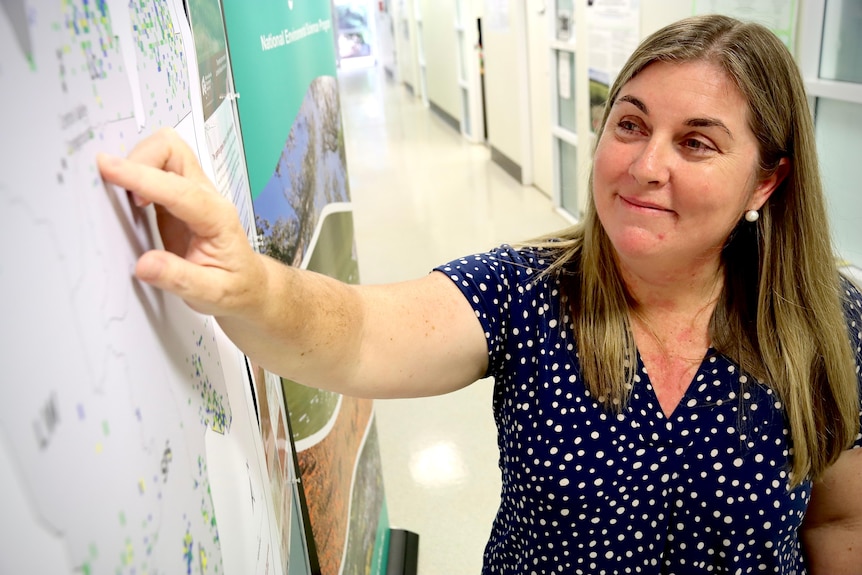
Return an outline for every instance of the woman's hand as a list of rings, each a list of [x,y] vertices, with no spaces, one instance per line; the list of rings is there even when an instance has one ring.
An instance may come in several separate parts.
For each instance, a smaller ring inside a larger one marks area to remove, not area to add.
[[[234,206],[219,194],[204,173],[195,154],[172,129],[163,129],[140,142],[126,159],[104,155],[98,156],[98,165],[104,180],[128,190],[139,207],[154,203],[160,234],[166,250],[151,250],[139,257],[134,274],[144,282],[176,294],[198,312],[219,316],[228,316],[247,313],[260,304],[258,300],[265,291],[266,274],[261,259],[250,247]]]

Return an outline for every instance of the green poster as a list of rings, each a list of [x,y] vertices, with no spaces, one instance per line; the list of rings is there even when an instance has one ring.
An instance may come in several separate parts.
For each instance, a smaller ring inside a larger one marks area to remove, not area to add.
[[[329,0],[264,0],[251,7],[239,0],[222,0],[243,144],[248,168],[260,251],[286,264],[323,273],[349,283],[359,282],[336,70],[335,29]],[[320,391],[286,381],[282,382],[317,559],[321,575],[377,575],[383,570],[388,526],[377,437],[372,402]]]
[[[252,6],[240,0],[225,0],[223,4],[235,84],[239,97],[240,118],[253,197],[256,199],[270,179],[309,87],[315,79],[324,76],[335,77],[336,68],[331,7],[327,0],[259,0]]]

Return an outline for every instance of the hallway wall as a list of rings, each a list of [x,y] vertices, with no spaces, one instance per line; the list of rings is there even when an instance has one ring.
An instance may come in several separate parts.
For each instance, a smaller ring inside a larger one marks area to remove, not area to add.
[[[461,120],[461,113],[458,89],[457,64],[457,50],[454,26],[456,18],[454,1],[442,2],[438,0],[422,0],[422,11],[424,32],[428,97],[429,101],[444,111],[457,121]]]

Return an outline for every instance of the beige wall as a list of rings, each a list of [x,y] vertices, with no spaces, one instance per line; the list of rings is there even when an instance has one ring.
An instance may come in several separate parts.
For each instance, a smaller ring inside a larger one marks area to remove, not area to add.
[[[461,117],[457,71],[457,52],[455,28],[455,0],[422,0],[422,15],[424,31],[424,47],[426,62],[426,75],[428,100],[459,121]]]

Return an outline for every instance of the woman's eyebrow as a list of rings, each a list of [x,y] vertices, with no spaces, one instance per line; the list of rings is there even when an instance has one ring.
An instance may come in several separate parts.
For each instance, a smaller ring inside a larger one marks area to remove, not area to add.
[[[727,126],[722,122],[719,119],[706,117],[708,118],[695,118],[687,120],[685,124],[692,127],[717,127],[723,130],[733,140],[733,135]]]
[[[649,113],[648,109],[645,103],[639,99],[633,96],[629,95],[624,95],[618,98],[617,103],[622,102],[626,102],[630,103],[642,111],[643,113],[648,115]]]
[[[692,127],[716,127],[722,130],[733,140],[733,135],[727,126],[720,120],[716,118],[706,117],[701,118],[693,118],[685,121],[685,125]],[[649,110],[645,103],[637,97],[630,95],[624,95],[619,97],[615,103],[626,102],[632,104],[645,114],[649,116]]]

